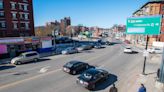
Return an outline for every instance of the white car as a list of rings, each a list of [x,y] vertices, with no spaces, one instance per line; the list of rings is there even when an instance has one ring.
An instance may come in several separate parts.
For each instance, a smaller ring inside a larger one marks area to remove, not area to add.
[[[124,53],[133,53],[133,49],[132,51],[131,47],[127,47],[124,49]]]
[[[160,54],[164,51],[161,50],[163,49],[157,48],[151,47],[153,48],[149,48],[147,51],[150,53],[153,53]]]

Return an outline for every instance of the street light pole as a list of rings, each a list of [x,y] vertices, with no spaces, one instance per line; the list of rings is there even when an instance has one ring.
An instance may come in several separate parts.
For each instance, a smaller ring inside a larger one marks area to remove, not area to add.
[[[147,59],[145,55],[144,57],[144,61],[143,70],[142,74],[145,75],[147,75],[145,73],[146,61]],[[147,34],[146,45],[145,49],[147,52],[149,38]]]

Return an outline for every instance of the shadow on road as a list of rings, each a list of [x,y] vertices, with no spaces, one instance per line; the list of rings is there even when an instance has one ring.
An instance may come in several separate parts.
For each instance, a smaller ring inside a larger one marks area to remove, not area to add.
[[[157,72],[153,72],[149,73],[146,73],[146,75],[150,75],[157,74]]]
[[[94,53],[94,51],[86,50],[82,52],[86,53]]]
[[[99,85],[97,85],[97,88],[93,91],[98,91],[103,90],[107,88],[111,85],[115,83],[117,80],[117,76],[113,74],[110,74],[108,79],[104,82]]]
[[[11,65],[3,65],[1,66],[0,67],[0,71],[3,70],[14,68],[17,66]]]
[[[35,61],[24,63],[22,64],[26,64],[37,63],[47,61],[52,59],[46,58],[42,58],[37,61]]]
[[[138,54],[140,52],[134,51],[133,50],[132,54]]]

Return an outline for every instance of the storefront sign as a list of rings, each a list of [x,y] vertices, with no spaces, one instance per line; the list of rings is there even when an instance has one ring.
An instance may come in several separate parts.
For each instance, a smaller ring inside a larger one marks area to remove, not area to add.
[[[41,41],[47,41],[52,40],[52,37],[43,37],[42,36]]]
[[[5,39],[0,39],[0,44],[15,43],[23,43],[24,41],[24,39],[22,38],[6,38],[8,39],[3,38]]]
[[[39,38],[37,37],[28,37],[30,38],[25,38],[25,41],[23,42],[28,43],[39,43]]]
[[[0,54],[3,54],[7,53],[7,45],[0,45]]]

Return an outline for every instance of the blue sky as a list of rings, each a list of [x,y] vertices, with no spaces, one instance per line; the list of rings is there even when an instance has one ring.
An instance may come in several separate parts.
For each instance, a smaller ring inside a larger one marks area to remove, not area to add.
[[[131,16],[133,12],[143,5],[144,3],[148,1],[149,0],[33,0],[34,14],[34,18],[35,26],[40,26],[45,25],[46,22],[48,22],[56,20],[60,21],[62,18],[70,16],[72,21],[72,25],[75,25],[82,24],[85,26],[97,26],[105,28],[109,28],[110,27],[114,24],[125,24],[126,22],[126,18]]]

